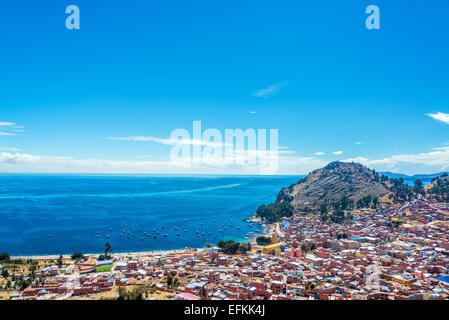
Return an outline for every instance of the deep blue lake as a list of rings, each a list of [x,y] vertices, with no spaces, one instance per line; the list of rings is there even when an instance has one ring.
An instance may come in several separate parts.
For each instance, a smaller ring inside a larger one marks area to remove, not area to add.
[[[202,247],[207,243],[214,243],[222,239],[243,239],[250,231],[255,232],[260,226],[251,227],[244,220],[253,214],[261,204],[267,204],[273,201],[280,189],[296,182],[301,176],[188,176],[184,177],[139,175],[6,175],[0,175],[0,251],[6,251],[13,255],[69,254],[78,251],[85,253],[104,252],[105,242],[110,242],[115,252],[162,250],[190,247]]]

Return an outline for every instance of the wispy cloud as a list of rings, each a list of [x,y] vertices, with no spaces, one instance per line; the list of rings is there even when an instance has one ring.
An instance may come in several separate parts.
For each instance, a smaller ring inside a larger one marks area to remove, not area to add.
[[[315,152],[316,157],[317,156],[321,156],[325,154],[324,152]]]
[[[213,155],[203,157],[203,163],[195,163],[195,161],[172,161],[167,158],[162,159],[158,156],[143,156],[141,161],[131,160],[84,159],[59,156],[41,156],[15,152],[0,152],[0,172],[37,172],[48,173],[52,172],[67,173],[139,173],[196,174],[258,174],[259,166],[250,164],[246,161],[251,157],[257,156],[259,160],[265,163],[271,162],[274,155],[273,151],[235,151],[233,163],[227,163],[217,159]],[[449,146],[442,146],[423,153],[394,155],[380,159],[371,159],[362,156],[343,160],[358,162],[378,171],[390,171],[408,174],[423,173],[432,173],[449,170]],[[306,174],[311,171],[326,165],[330,161],[316,157],[304,157],[287,150],[281,150],[278,155],[279,167],[277,174]]]
[[[444,123],[449,124],[449,114],[440,112],[436,112],[438,113],[430,113],[426,115],[436,120]]]
[[[356,145],[362,145],[364,143],[362,142],[356,142]]]
[[[336,151],[332,153],[335,155],[339,155],[343,154],[343,151]]]
[[[16,123],[6,122],[0,122],[0,126],[3,127],[10,126],[14,126],[15,124]]]
[[[13,136],[19,133],[25,132],[22,126],[19,126],[12,122],[10,122],[0,121],[0,136]]]
[[[286,85],[287,85],[287,82],[279,82],[277,83],[272,85],[267,88],[257,90],[257,91],[252,94],[253,96],[262,98],[266,98],[272,96],[278,92]]]
[[[16,153],[0,152],[0,171],[7,172],[73,173],[154,173],[177,174],[260,174],[259,165],[252,165],[247,163],[248,153],[244,152],[236,152],[233,163],[225,163],[211,156],[210,159],[202,159],[203,163],[196,163],[193,161],[177,161],[163,160],[159,161],[149,160],[142,160],[138,161],[132,160],[84,159],[60,156],[42,156],[20,153]],[[278,174],[301,174],[306,173],[323,166],[327,164],[327,161],[318,159],[311,157],[302,157],[289,154],[285,151],[280,153],[279,158],[279,169]],[[273,158],[273,151],[254,151],[257,155],[264,165],[269,165]]]
[[[205,141],[201,140],[189,139],[169,139],[161,138],[150,136],[131,136],[127,137],[110,137],[109,140],[128,141],[153,142],[169,146],[180,145],[198,145],[215,147],[226,146],[226,144],[221,142]]]
[[[449,168],[449,146],[440,147],[431,149],[433,151],[413,154],[406,154],[392,155],[392,156],[380,159],[371,159],[361,156],[355,158],[343,160],[346,161],[352,161],[361,163],[377,170],[399,172],[407,174],[426,173],[435,173],[441,171],[447,171]]]
[[[17,148],[4,147],[0,147],[0,151],[8,151],[17,152],[21,150]]]

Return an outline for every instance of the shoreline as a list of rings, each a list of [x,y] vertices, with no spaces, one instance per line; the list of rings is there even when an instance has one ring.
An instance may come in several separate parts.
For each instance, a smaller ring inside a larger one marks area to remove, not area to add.
[[[189,248],[179,249],[159,250],[143,251],[121,252],[113,252],[112,255],[114,256],[123,257],[137,255],[147,255],[149,256],[157,254],[173,254],[178,253],[185,252],[189,250],[198,250],[207,249],[207,246],[202,248]],[[34,260],[51,260],[58,259],[60,255],[54,255],[50,254],[48,255],[24,255],[10,256],[11,260],[25,260],[29,259]],[[83,253],[83,255],[88,256],[99,256],[105,253]],[[71,254],[62,254],[62,259],[71,259]]]
[[[122,252],[113,252],[112,255],[118,257],[123,257],[141,255],[145,256],[164,255],[180,253],[184,253],[190,250],[197,251],[211,249],[205,245],[205,247],[193,248],[188,247],[175,249],[161,250],[136,251]],[[260,218],[255,215],[252,215],[245,220],[250,223],[258,223],[261,225],[265,225],[261,234],[254,234],[250,236],[247,235],[248,239],[244,239],[247,241],[241,241],[247,243],[255,243],[257,236],[272,232],[272,224],[262,222]],[[34,260],[56,260],[61,256],[58,254],[43,254],[41,255],[11,255],[11,260],[25,260],[29,259]],[[83,253],[83,255],[88,256],[92,256],[97,257],[105,253],[103,252],[98,252],[94,253]],[[62,254],[62,259],[71,259],[71,254]]]

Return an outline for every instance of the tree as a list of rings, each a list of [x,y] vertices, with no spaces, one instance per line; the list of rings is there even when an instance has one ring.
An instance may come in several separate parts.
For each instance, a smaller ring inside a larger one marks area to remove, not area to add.
[[[264,246],[271,244],[272,242],[270,237],[260,236],[259,235],[256,239],[256,243],[259,245]]]
[[[77,260],[83,258],[84,255],[82,255],[84,254],[78,251],[74,252],[71,256],[72,261],[73,260]]]
[[[167,286],[170,287],[172,286],[173,280],[173,275],[170,273],[168,273],[167,278]]]
[[[242,245],[241,243],[238,249],[238,252],[242,253],[240,254],[245,254],[249,251],[251,250],[251,246],[250,243],[243,243]]]
[[[337,239],[346,239],[347,238],[347,234],[345,233],[340,233],[337,235]]]
[[[175,277],[173,281],[172,287],[175,288],[177,288],[179,286],[180,282],[179,278],[177,277]]]
[[[105,255],[106,259],[110,256],[107,254],[112,253],[112,248],[110,243],[108,242],[106,242],[105,245]]]
[[[9,273],[7,269],[3,269],[1,273],[2,276],[6,279],[8,278],[10,274]]]
[[[63,257],[64,256],[60,255],[57,261],[57,264],[60,269],[63,265]]]
[[[336,223],[340,223],[344,222],[346,218],[343,210],[337,210],[330,215],[330,219],[334,222]]]
[[[413,190],[415,193],[420,194],[424,196],[425,196],[425,191],[423,187],[423,182],[419,179],[414,182],[414,186]]]
[[[218,241],[217,245],[221,250],[223,253],[230,254],[234,254],[238,252],[245,253],[249,250],[250,250],[249,244],[240,244],[240,243],[233,240],[223,241],[225,240],[221,240],[219,241]]]
[[[374,197],[372,200],[372,206],[373,208],[377,208],[379,201],[378,197]]]
[[[314,283],[310,282],[309,282],[305,285],[305,289],[306,291],[313,290],[316,286]]]
[[[0,261],[2,261],[9,262],[10,260],[10,254],[7,252],[1,252],[0,255]]]
[[[179,278],[178,277],[174,277],[170,272],[167,276],[167,286],[173,288],[177,288],[179,286],[180,282]]]
[[[267,206],[263,205],[258,208],[256,214],[260,217],[271,223],[275,222],[279,220],[283,217],[291,217],[293,214],[293,207],[290,202],[286,201],[277,201]]]
[[[309,252],[309,246],[308,248],[307,244],[303,243],[301,245],[301,251],[306,254],[307,253]]]

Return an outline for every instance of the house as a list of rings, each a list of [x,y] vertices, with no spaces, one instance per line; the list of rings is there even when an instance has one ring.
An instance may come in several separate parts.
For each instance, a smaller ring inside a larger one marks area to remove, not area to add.
[[[104,260],[102,261],[97,261],[95,264],[95,271],[98,272],[104,272],[111,271],[112,269],[113,260]]]

